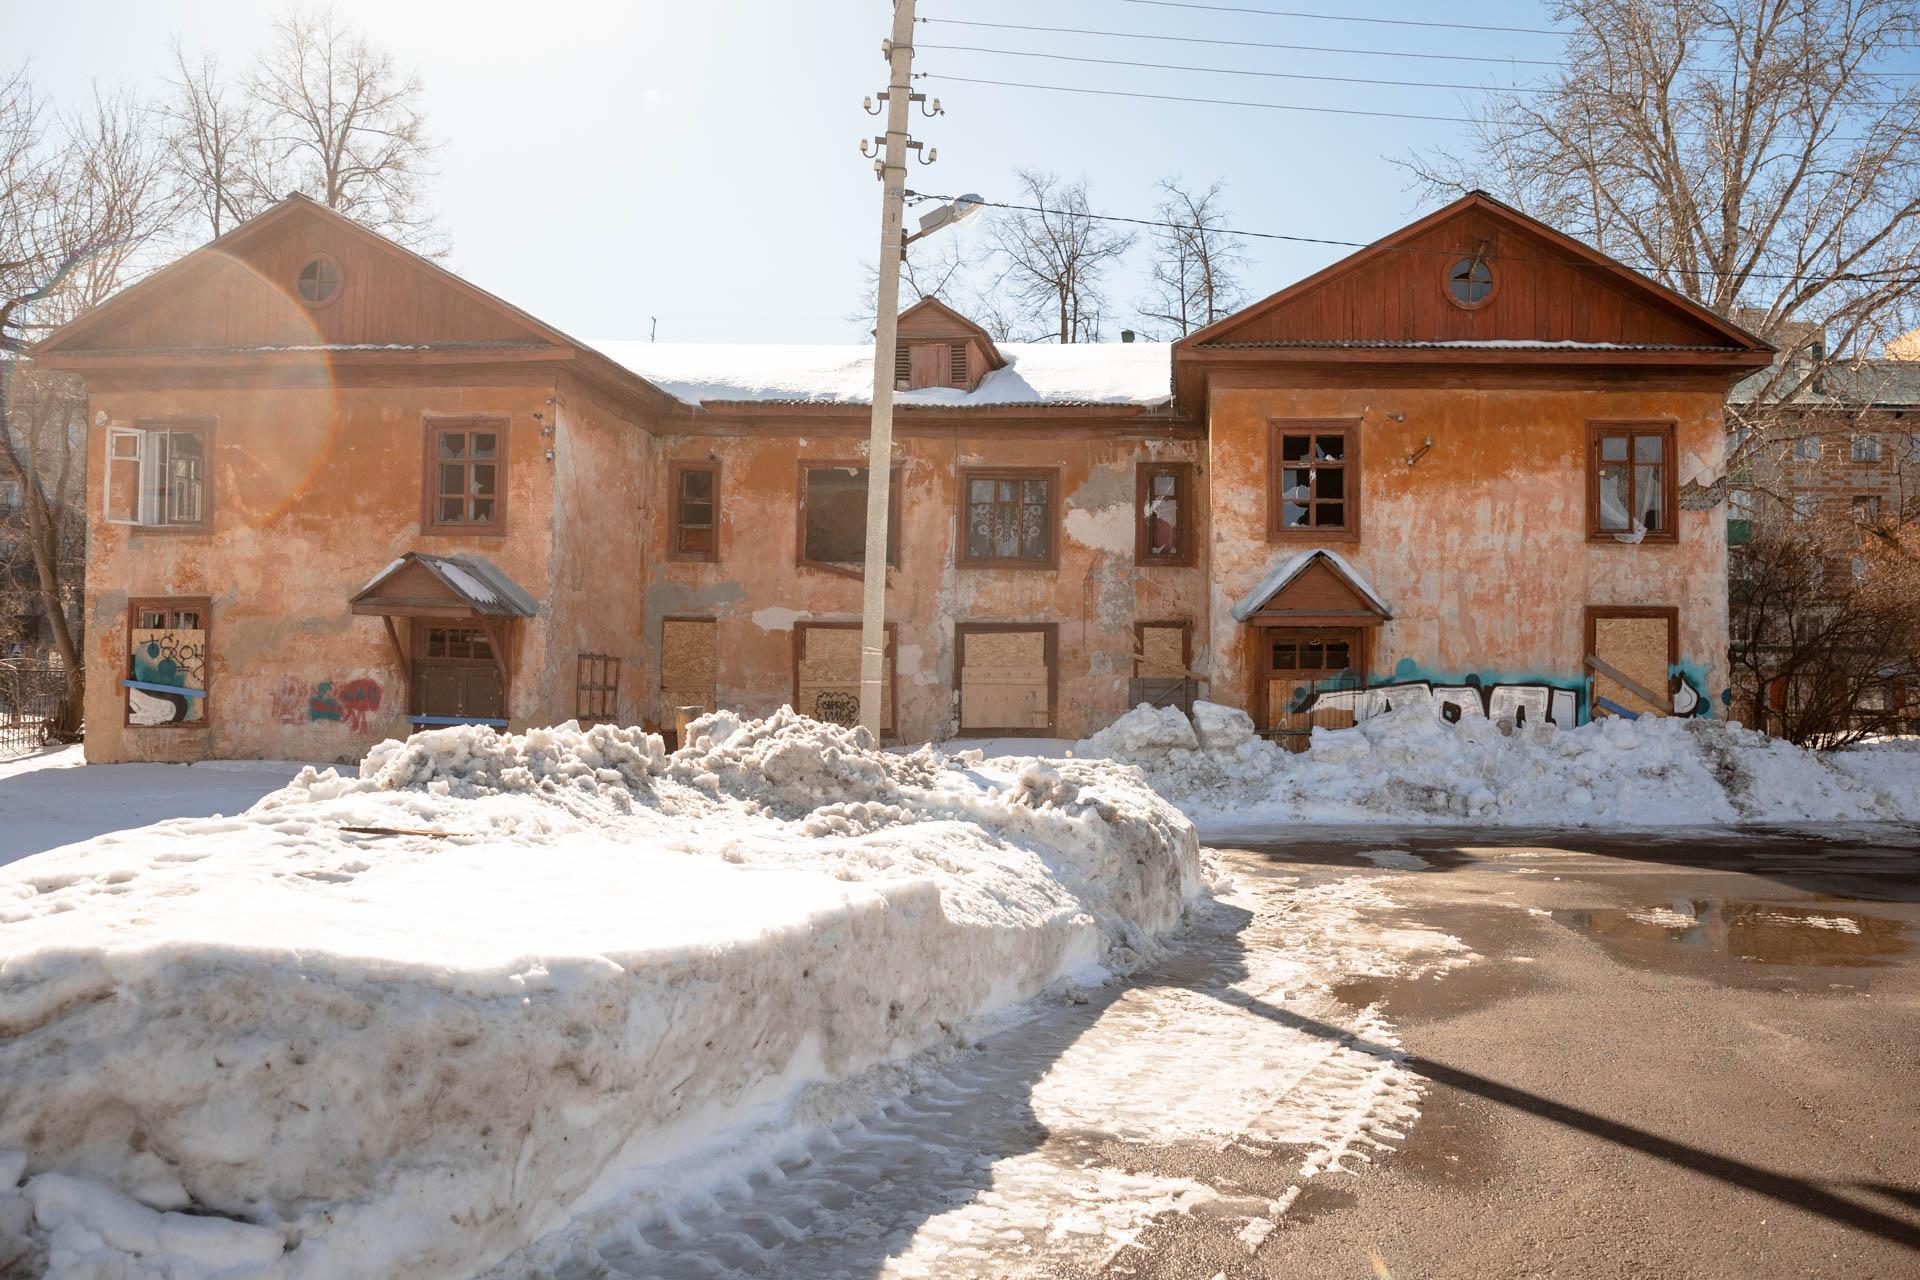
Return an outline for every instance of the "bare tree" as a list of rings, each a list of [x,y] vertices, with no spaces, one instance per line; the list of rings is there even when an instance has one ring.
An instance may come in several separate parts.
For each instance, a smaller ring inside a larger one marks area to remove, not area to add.
[[[1910,0],[1560,0],[1554,16],[1570,28],[1561,71],[1524,93],[1496,94],[1474,129],[1475,146],[1467,157],[1436,151],[1407,161],[1418,185],[1435,194],[1483,188],[1588,241],[1781,346],[1784,354],[1751,402],[1759,407],[1783,403],[1814,383],[1832,360],[1863,356],[1908,326],[1920,297],[1920,83],[1875,74],[1890,57],[1911,49],[1920,31],[1920,14]],[[1770,438],[1769,424],[1748,411],[1746,448]]]
[[[908,246],[901,260],[901,292],[908,306],[931,296],[962,313],[970,315],[977,300],[970,283],[970,274],[978,265],[978,254],[969,252],[964,242],[954,235],[942,235]],[[864,267],[864,283],[858,307],[846,318],[864,326],[872,326],[877,316],[877,266],[870,263]]]
[[[215,238],[270,205],[279,195],[258,114],[250,98],[235,92],[220,76],[217,59],[207,53],[192,63],[177,41],[173,49],[176,79],[168,81],[171,92],[158,106],[172,176]]]
[[[1203,191],[1183,186],[1178,178],[1169,177],[1158,183],[1162,197],[1154,213],[1163,225],[1151,231],[1150,293],[1137,309],[1142,316],[1181,337],[1238,309],[1244,300],[1239,274],[1247,259],[1237,239],[1225,231],[1226,217],[1220,206],[1224,183],[1217,180]]]
[[[428,136],[420,104],[422,89],[417,73],[400,74],[390,53],[369,43],[330,10],[294,7],[275,24],[273,40],[248,82],[248,94],[259,116],[267,157],[314,199],[409,247],[428,252],[444,252],[443,236],[423,201],[435,144]]]
[[[1114,231],[1092,215],[1085,180],[1065,183],[1050,173],[1024,169],[1016,172],[1022,198],[1018,206],[1001,210],[988,231],[999,270],[993,284],[1002,288],[1014,322],[1051,334],[1058,342],[1098,341],[1107,305],[1104,283],[1107,272],[1134,243],[1134,234]],[[990,317],[1006,329],[1007,317]]]
[[[66,697],[57,726],[65,733],[79,728],[84,692],[84,664],[70,613],[79,600],[80,493],[84,485],[84,392],[76,379],[36,372],[26,354],[33,338],[103,300],[142,267],[142,256],[174,214],[159,149],[147,134],[145,110],[125,96],[97,98],[89,113],[55,118],[22,69],[0,79],[0,470],[18,482],[24,509],[25,537],[52,641],[66,672]]]

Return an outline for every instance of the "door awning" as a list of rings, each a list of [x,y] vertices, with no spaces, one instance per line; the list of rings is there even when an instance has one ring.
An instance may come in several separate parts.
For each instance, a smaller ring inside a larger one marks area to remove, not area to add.
[[[1256,620],[1285,624],[1328,625],[1378,625],[1393,618],[1389,607],[1371,585],[1338,552],[1317,548],[1298,552],[1277,563],[1258,585],[1232,607],[1232,616],[1241,623]]]
[[[459,618],[502,618],[531,617],[539,611],[533,598],[493,564],[480,556],[440,556],[410,551],[390,563],[349,600],[354,614],[394,617]]]

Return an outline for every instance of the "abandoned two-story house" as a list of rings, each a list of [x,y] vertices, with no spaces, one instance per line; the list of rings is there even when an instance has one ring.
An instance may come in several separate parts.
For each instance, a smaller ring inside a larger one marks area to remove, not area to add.
[[[1484,196],[1471,195],[1177,344],[1008,345],[933,300],[902,315],[888,576],[888,731],[902,741],[1010,734],[1081,736],[1114,719],[1142,692],[1242,705],[1272,735],[1353,722],[1421,685],[1445,714],[1573,723],[1597,714],[1708,714],[1726,689],[1725,518],[1693,498],[1720,473],[1727,386],[1770,359],[1766,344],[1609,259]],[[872,348],[583,343],[309,201],[294,197],[135,286],[44,341],[35,358],[84,375],[90,393],[87,755],[94,760],[349,756],[412,727],[473,721],[517,728],[574,718],[668,725],[683,706],[853,719]]]

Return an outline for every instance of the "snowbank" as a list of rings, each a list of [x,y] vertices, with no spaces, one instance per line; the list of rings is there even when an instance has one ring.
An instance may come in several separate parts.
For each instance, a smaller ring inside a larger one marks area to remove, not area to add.
[[[1411,701],[1345,730],[1313,729],[1309,750],[1295,754],[1259,738],[1245,712],[1201,701],[1190,724],[1177,710],[1140,706],[1075,748],[1079,757],[1105,757],[1138,766],[1153,785],[1210,832],[1275,822],[1456,821],[1517,825],[1634,827],[1745,822],[1920,820],[1920,748],[1894,742],[1821,755],[1729,722],[1676,718],[1608,719],[1568,730],[1548,724],[1515,727],[1480,718],[1449,724],[1429,705]]]
[[[759,722],[709,716],[673,756],[640,730],[566,726],[508,737],[483,728],[446,728],[375,747],[354,778],[309,770],[238,817],[173,821],[36,857],[0,873],[0,1253],[39,1255],[57,1275],[204,1277],[470,1274],[561,1222],[593,1185],[674,1153],[818,1080],[838,1079],[957,1038],[964,1022],[1097,966],[1126,969],[1175,921],[1200,880],[1193,827],[1131,775],[1077,762],[960,765],[934,752],[882,753],[866,737],[782,713]],[[362,836],[352,826],[416,833]]]

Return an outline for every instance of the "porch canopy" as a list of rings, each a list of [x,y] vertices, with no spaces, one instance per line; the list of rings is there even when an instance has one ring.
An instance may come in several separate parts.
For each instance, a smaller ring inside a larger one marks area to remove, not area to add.
[[[1300,551],[1275,565],[1262,581],[1231,608],[1235,621],[1284,626],[1334,626],[1357,627],[1379,626],[1393,617],[1389,607],[1371,585],[1338,553],[1321,548]]]
[[[496,566],[479,556],[440,556],[410,551],[390,563],[349,600],[352,613],[380,617],[410,689],[414,687],[416,652],[401,636],[396,619],[475,627],[485,634],[503,701],[510,670],[507,623],[535,615],[539,609],[534,599]],[[415,714],[416,723],[479,719],[504,724],[504,718],[484,716],[435,716]]]

